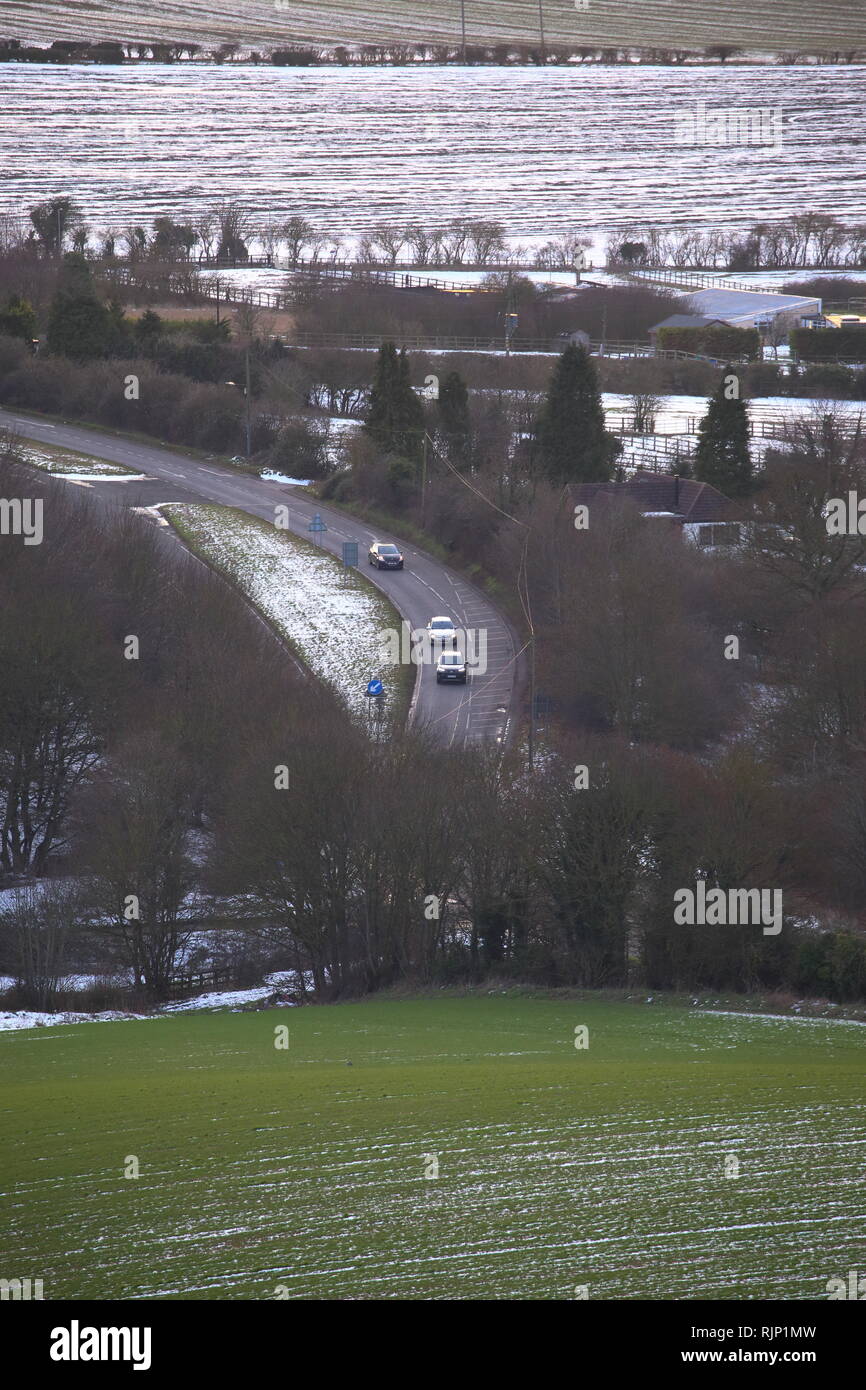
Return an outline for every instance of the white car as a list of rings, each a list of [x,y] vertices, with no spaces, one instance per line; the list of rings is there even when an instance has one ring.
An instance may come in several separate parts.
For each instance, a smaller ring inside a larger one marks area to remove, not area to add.
[[[460,651],[451,650],[442,652],[437,663],[436,674],[437,683],[454,682],[466,684],[467,678],[467,672],[466,659]]]
[[[443,646],[449,645],[456,648],[457,642],[457,632],[451,619],[445,616],[433,616],[428,624],[427,633],[431,643],[441,642]]]

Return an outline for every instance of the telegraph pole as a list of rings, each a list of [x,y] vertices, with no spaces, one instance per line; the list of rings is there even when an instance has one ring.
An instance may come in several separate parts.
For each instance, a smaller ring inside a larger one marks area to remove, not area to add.
[[[545,39],[543,12],[543,0],[538,0],[539,18],[540,40],[542,63],[546,60]]]
[[[246,454],[248,460],[251,456],[251,404],[250,381],[250,351],[248,343],[245,350],[245,387],[246,409]]]
[[[465,8],[465,0],[461,0],[461,41],[462,61],[465,66],[466,63],[466,31]]]

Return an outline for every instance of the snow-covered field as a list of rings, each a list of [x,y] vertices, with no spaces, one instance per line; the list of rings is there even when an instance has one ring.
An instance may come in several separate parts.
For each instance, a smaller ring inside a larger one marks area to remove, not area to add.
[[[369,680],[380,673],[380,644],[376,635],[384,629],[400,629],[400,616],[383,595],[359,573],[345,584],[343,567],[336,558],[312,544],[264,522],[229,509],[209,504],[165,504],[162,509],[195,550],[216,568],[229,576],[275,629],[282,634],[316,676],[332,685],[355,715],[366,718],[368,702],[364,691]]]
[[[0,67],[0,210],[17,211],[53,194],[74,192],[91,227],[143,224],[164,213],[191,219],[223,196],[242,197],[259,218],[305,214],[328,235],[355,235],[383,221],[441,223],[458,215],[499,218],[514,241],[537,241],[558,233],[646,224],[720,229],[814,209],[862,220],[862,187],[855,149],[862,130],[862,68],[853,67],[599,67],[571,69],[308,69],[190,66],[90,67],[8,64]],[[703,101],[714,107],[779,110],[782,136],[774,145],[677,145],[678,120]],[[23,7],[4,5],[4,29],[11,33]],[[639,7],[648,24],[657,7]],[[110,25],[121,20],[112,5]],[[187,16],[185,35],[197,25]]]
[[[811,398],[783,397],[757,397],[747,402],[750,419],[759,427],[763,424],[781,425],[786,421],[820,416],[830,409],[854,422],[859,418],[866,420],[866,403],[842,400],[823,402]],[[656,433],[671,434],[688,433],[690,423],[698,423],[707,411],[708,397],[695,395],[660,396],[660,404],[656,419]],[[634,411],[629,394],[607,392],[601,396],[608,421],[630,416]]]

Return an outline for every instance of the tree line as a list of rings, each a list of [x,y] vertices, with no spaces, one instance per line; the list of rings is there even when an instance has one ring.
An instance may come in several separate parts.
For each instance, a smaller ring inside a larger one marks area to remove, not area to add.
[[[808,210],[785,218],[755,223],[745,231],[726,229],[670,229],[654,225],[638,226],[608,235],[607,260],[611,266],[716,269],[739,271],[766,269],[830,268],[861,267],[866,265],[866,222],[846,222],[831,213]]]
[[[368,232],[348,238],[337,230],[318,227],[303,215],[257,217],[242,200],[226,197],[187,217],[156,216],[149,225],[136,222],[123,226],[93,227],[75,198],[61,194],[34,205],[27,214],[6,212],[0,218],[0,250],[27,247],[40,254],[56,256],[68,248],[106,261],[182,263],[192,261],[246,263],[256,245],[263,256],[295,266],[348,261],[359,265],[449,268],[507,266],[569,271],[592,246],[592,237],[582,231],[557,234],[538,246],[526,246],[508,235],[504,224],[494,218],[455,217],[436,225],[383,219]],[[684,269],[743,271],[763,269],[858,268],[866,264],[866,223],[848,222],[831,213],[811,209],[789,217],[756,223],[746,230],[665,228],[650,224],[609,233],[604,259],[613,268],[666,267]]]
[[[25,44],[14,38],[0,39],[0,61],[72,63],[88,62],[119,63],[128,61],[167,64],[182,61],[200,63],[270,62],[278,66],[402,66],[409,63],[511,66],[519,65],[610,64],[641,62],[652,65],[677,65],[700,63],[724,63],[744,52],[737,44],[717,43],[703,48],[572,45],[565,43],[477,43],[457,44],[418,42],[365,43],[357,46],[292,44],[269,49],[254,49],[231,40],[212,47],[187,40],[56,40],[48,45]],[[834,64],[858,62],[863,50],[851,49],[814,53],[806,49],[777,53],[775,61],[786,66],[810,59]]]

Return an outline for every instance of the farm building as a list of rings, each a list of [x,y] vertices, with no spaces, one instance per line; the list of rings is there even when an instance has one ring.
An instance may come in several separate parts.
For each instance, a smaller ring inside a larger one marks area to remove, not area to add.
[[[709,288],[690,292],[686,297],[692,313],[722,321],[731,326],[748,328],[761,326],[779,315],[796,315],[798,319],[822,313],[822,299],[788,294],[718,288]]]

